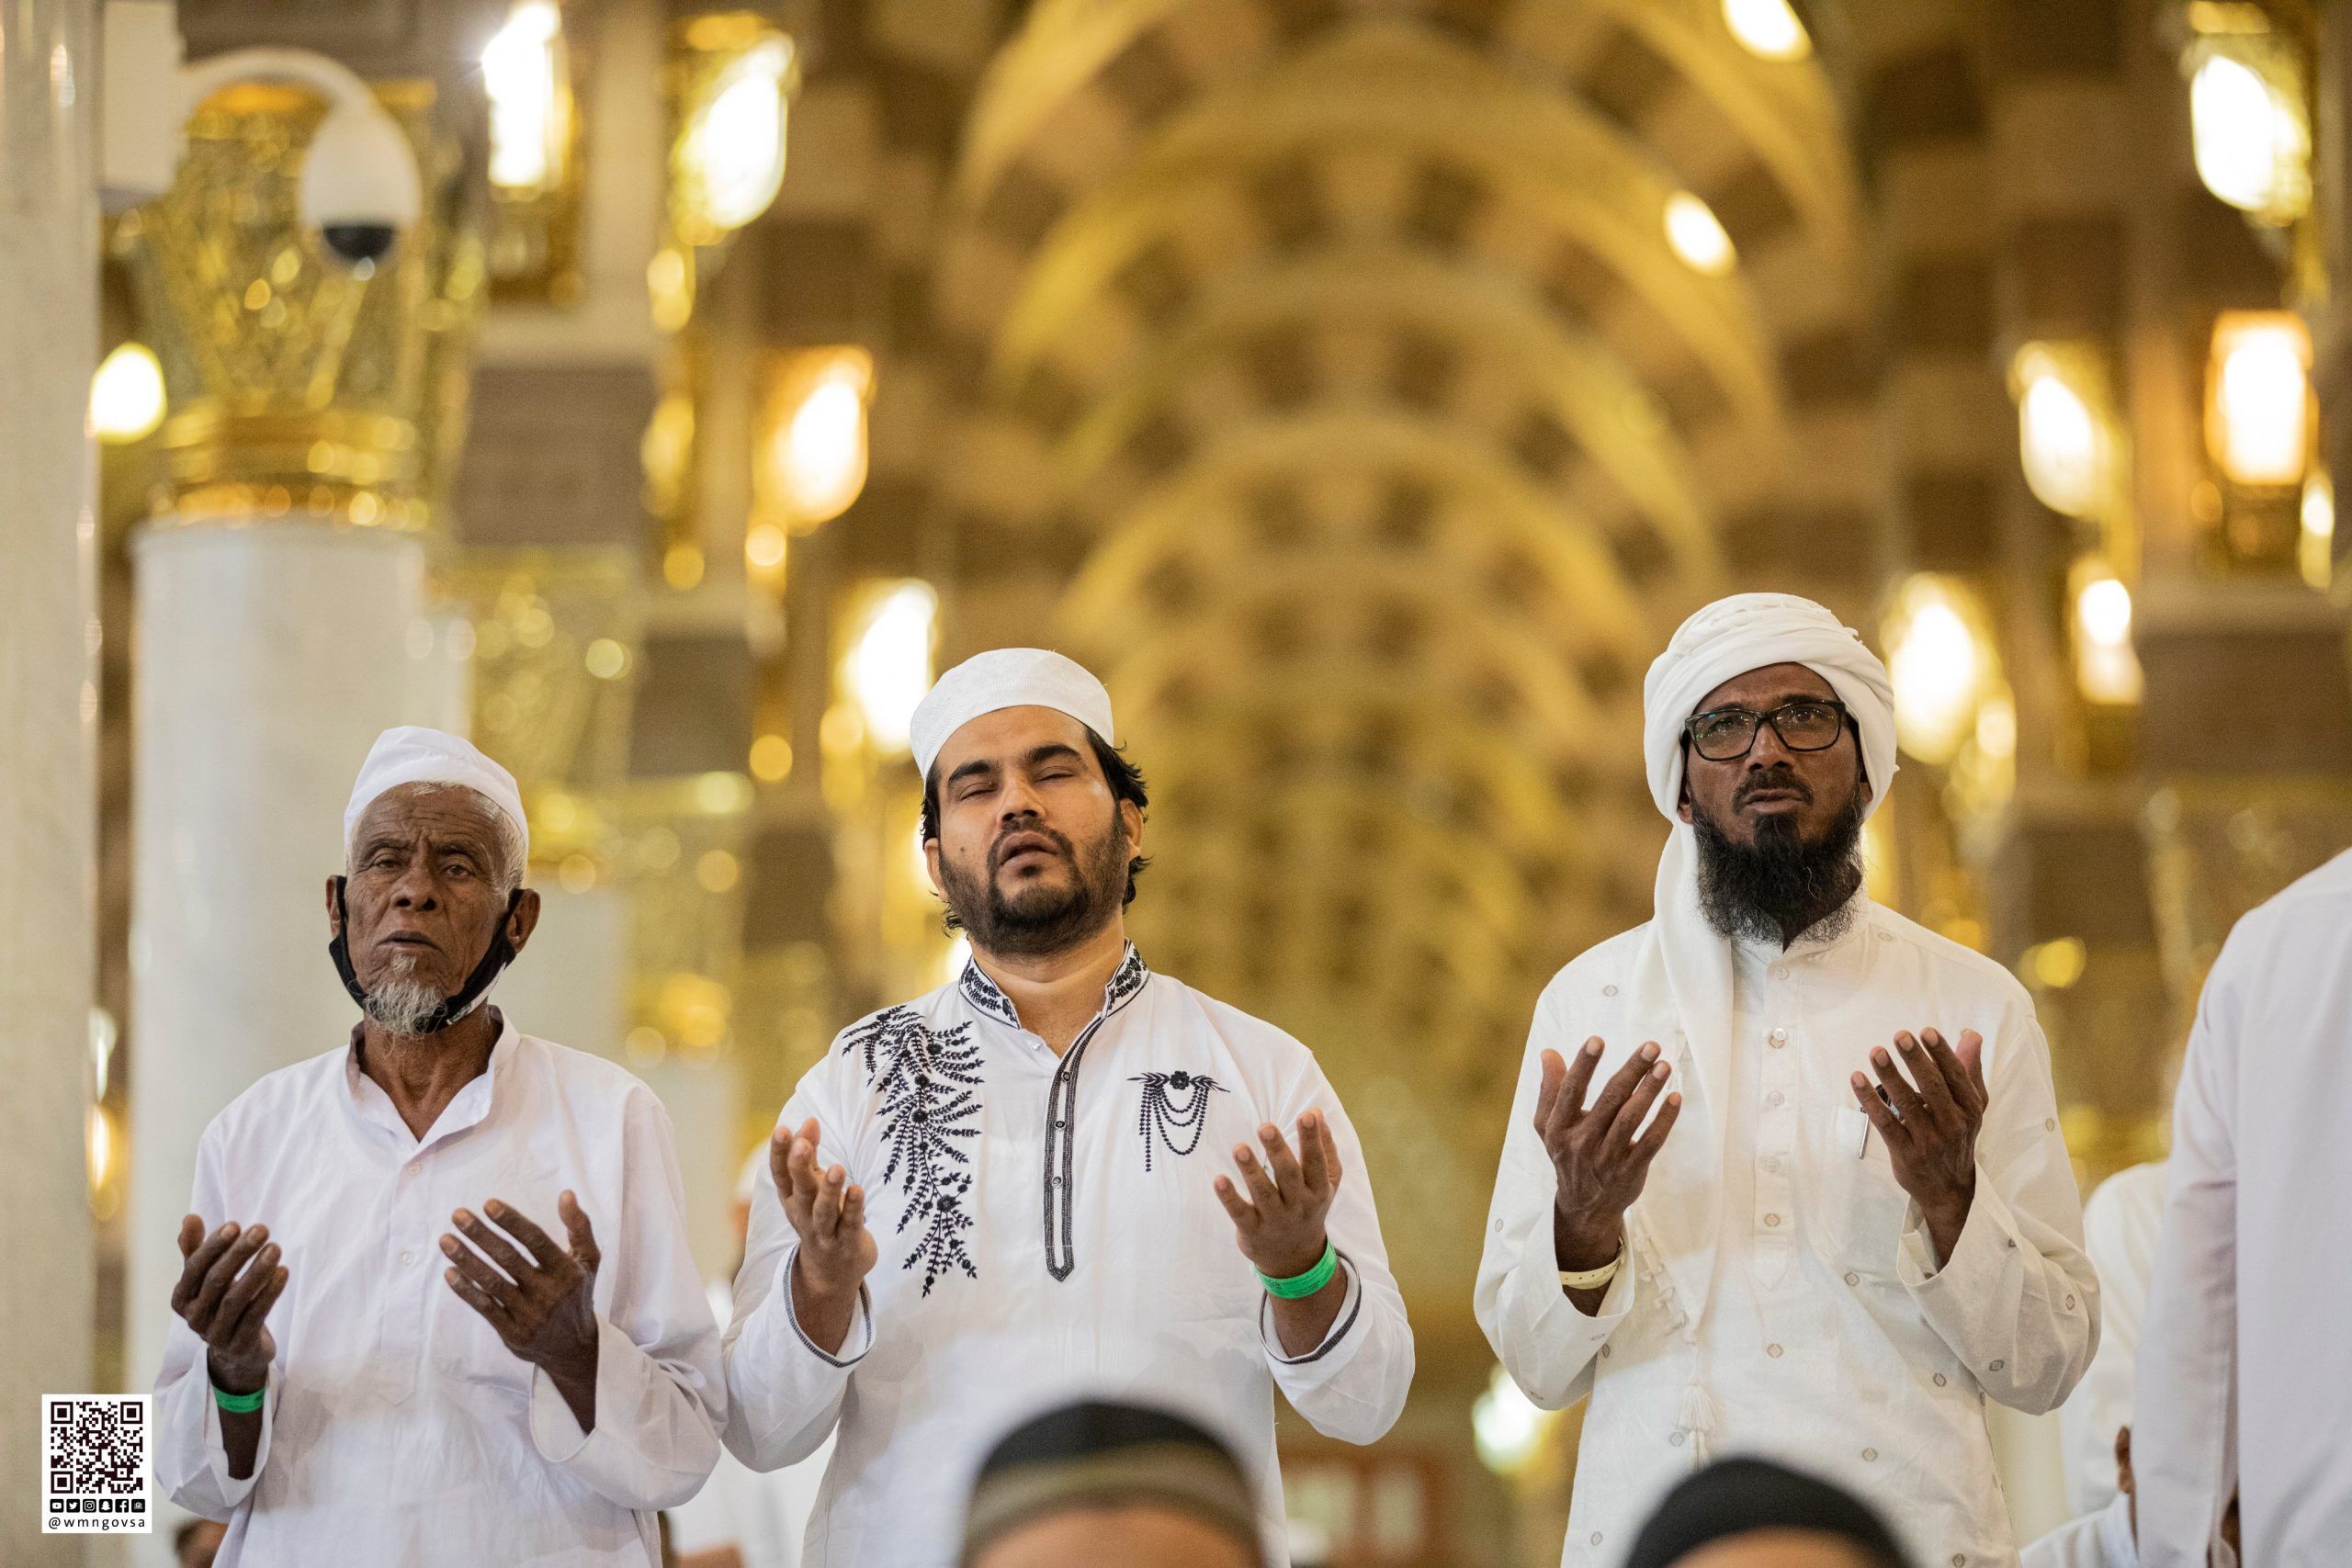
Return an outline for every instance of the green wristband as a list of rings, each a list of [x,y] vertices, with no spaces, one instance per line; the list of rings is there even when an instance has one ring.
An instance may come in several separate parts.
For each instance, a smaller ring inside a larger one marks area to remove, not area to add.
[[[215,1386],[211,1389],[215,1404],[221,1411],[233,1414],[252,1414],[261,1409],[266,1400],[266,1388],[246,1394],[231,1393]]]
[[[1306,1272],[1287,1279],[1274,1279],[1259,1270],[1258,1277],[1267,1293],[1280,1299],[1295,1300],[1314,1295],[1329,1283],[1336,1272],[1339,1260],[1335,1247],[1328,1240],[1322,1258]]]

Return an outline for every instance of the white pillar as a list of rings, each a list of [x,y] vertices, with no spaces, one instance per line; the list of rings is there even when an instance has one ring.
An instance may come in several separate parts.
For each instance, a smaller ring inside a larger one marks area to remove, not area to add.
[[[0,1162],[0,1562],[30,1565],[80,1562],[84,1538],[41,1538],[38,1396],[90,1391],[94,1269],[84,1147],[94,933],[91,620],[95,468],[85,422],[97,336],[97,226],[91,111],[96,91],[95,0],[21,0],[8,9],[0,63],[0,1082],[6,1083],[6,1142]]]
[[[424,618],[423,547],[413,536],[321,524],[151,525],[135,544],[134,884],[131,931],[131,1157],[128,1272],[129,1377],[135,1385],[154,1376],[178,1263],[174,1235],[188,1201],[196,1145],[213,1115],[261,1076],[342,1043],[357,1017],[328,958],[323,882],[343,870],[342,818],[351,784],[371,742],[383,728],[432,714],[432,626]],[[207,1224],[267,1222],[268,1214],[203,1215]]]

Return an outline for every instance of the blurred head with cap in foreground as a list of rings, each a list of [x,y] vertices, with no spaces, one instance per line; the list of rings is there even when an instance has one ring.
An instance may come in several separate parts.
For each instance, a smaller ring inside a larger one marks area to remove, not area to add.
[[[946,672],[920,705],[910,727],[915,760],[924,777],[923,846],[933,886],[948,906],[948,925],[967,933],[976,949],[994,956],[1037,957],[1065,952],[1102,934],[1135,896],[1148,797],[1141,773],[1119,754],[1108,692],[1093,675],[1065,656],[1042,649],[1001,649],[979,654]]]
[[[1668,1495],[1635,1540],[1625,1568],[1909,1568],[1887,1525],[1866,1504],[1839,1487],[1759,1459],[1732,1459],[1716,1463],[1685,1480]]]
[[[1238,1461],[1223,1442],[1191,1421],[1163,1411],[1125,1404],[1081,1402],[1039,1416],[1001,1439],[981,1465],[967,1509],[961,1568],[1263,1568],[1256,1498]]]
[[[345,814],[345,871],[325,884],[332,954],[347,989],[372,1024],[402,1039],[424,1039],[467,1019],[480,1007],[501,971],[526,943],[540,913],[538,895],[522,886],[528,852],[527,826],[518,788],[511,773],[461,738],[428,728],[401,726],[379,736],[358,775]]]

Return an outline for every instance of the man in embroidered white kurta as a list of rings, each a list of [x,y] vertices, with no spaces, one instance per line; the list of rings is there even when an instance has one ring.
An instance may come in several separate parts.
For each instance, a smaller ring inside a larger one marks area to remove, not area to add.
[[[1192,1416],[1227,1438],[1256,1481],[1269,1553],[1284,1562],[1272,1416],[1276,1388],[1321,1433],[1357,1443],[1380,1438],[1399,1415],[1413,1368],[1412,1343],[1351,1127],[1309,1051],[1281,1031],[1151,970],[1118,933],[1118,883],[1132,884],[1125,836],[1108,842],[1109,880],[1088,900],[1110,795],[1109,703],[1091,676],[1052,655],[1007,660],[1004,651],[949,673],[917,720],[917,753],[938,803],[928,818],[956,853],[962,820],[982,818],[988,888],[959,887],[954,864],[938,874],[977,950],[956,981],[847,1029],[784,1108],[777,1138],[809,1174],[806,1127],[837,1169],[825,1196],[869,1230],[875,1247],[846,1335],[830,1341],[795,1311],[795,1269],[806,1244],[776,1185],[760,1193],[727,1343],[729,1449],[757,1469],[794,1461],[838,1429],[808,1545],[809,1568],[944,1568],[956,1560],[966,1491],[989,1446],[1023,1418],[1080,1395],[1153,1402]],[[1244,1186],[1267,1209],[1266,1168],[1234,1153],[1273,1130],[1320,1126],[1341,1174],[1313,1242],[1338,1264],[1316,1293],[1332,1310],[1319,1341],[1285,1346],[1267,1289],[1237,1243]],[[1108,973],[1056,1049],[980,960],[1011,937],[1004,900],[1107,946]],[[1000,716],[988,758],[935,758],[944,736],[989,713]]]
[[[229,1527],[217,1562],[401,1568],[425,1562],[650,1568],[659,1561],[656,1511],[694,1495],[718,1460],[725,1393],[717,1328],[685,1245],[683,1189],[667,1115],[648,1089],[616,1065],[524,1034],[483,1001],[500,969],[529,941],[538,901],[521,883],[528,842],[519,795],[507,773],[458,737],[405,728],[387,732],[371,753],[345,813],[348,875],[328,882],[332,952],[365,1017],[347,1045],[266,1076],[219,1114],[201,1138],[172,1323],[155,1390],[154,1474],[166,1497]]]
[[[1710,695],[1751,739],[1751,784],[1730,799],[1791,813],[1812,806],[1838,769],[1850,734],[1867,783],[1893,776],[1892,728],[1878,661],[1818,605],[1747,594],[1694,615],[1651,673],[1647,754],[1659,807],[1678,822],[1657,880],[1658,918],[1591,950],[1562,970],[1539,1000],[1509,1129],[1476,1290],[1476,1314],[1498,1354],[1532,1400],[1553,1409],[1589,1395],[1564,1562],[1613,1564],[1662,1494],[1711,1453],[1763,1452],[1853,1486],[1890,1517],[1922,1563],[1991,1568],[2016,1562],[1982,1412],[1986,1396],[2029,1411],[2053,1408],[2083,1372],[2096,1333],[2096,1281],[2081,1250],[2076,1193],[2055,1118],[2045,1045],[2025,991],[1995,964],[1871,902],[1853,875],[1804,912],[1794,940],[1720,929],[1702,906],[1695,824],[1681,815],[1685,722]],[[1636,1130],[1648,1164],[1608,1218],[1617,1270],[1576,1299],[1562,1276],[1596,1266],[1558,1253],[1563,1178],[1536,1125],[1539,1101],[1555,1107],[1568,1060],[1613,1112],[1619,1158]],[[1925,1115],[1932,1080],[1974,1108],[1973,1194],[1931,1218],[1899,1181],[1887,1134],[1898,1106]],[[1959,1054],[1928,1047],[1927,1025],[1962,1041]],[[1899,1049],[1909,1080],[1871,1049]],[[1877,1071],[1866,1111],[1857,1068]]]

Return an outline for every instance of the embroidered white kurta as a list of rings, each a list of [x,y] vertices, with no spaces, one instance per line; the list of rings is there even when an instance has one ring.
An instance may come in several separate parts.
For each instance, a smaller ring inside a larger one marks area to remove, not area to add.
[[[808,1568],[944,1568],[956,1561],[965,1498],[977,1466],[993,1442],[1027,1416],[1080,1395],[1138,1398],[1193,1415],[1227,1438],[1258,1483],[1268,1549],[1280,1562],[1283,1513],[1272,1426],[1275,1388],[1322,1434],[1361,1444],[1383,1436],[1402,1409],[1414,1364],[1409,1325],[1385,1256],[1360,1144],[1310,1052],[1279,1030],[1148,969],[1130,946],[1096,1017],[1057,1058],[975,963],[955,983],[845,1030],[783,1109],[783,1125],[820,1122],[821,1161],[842,1166],[867,1192],[866,1221],[880,1247],[863,1313],[837,1356],[816,1350],[793,1318],[787,1278],[796,1239],[772,1183],[759,1190],[727,1340],[729,1450],[759,1470],[796,1461],[839,1429],[808,1535]],[[1345,1173],[1327,1226],[1345,1268],[1346,1299],[1324,1343],[1291,1357],[1275,1339],[1266,1300],[1211,1184],[1220,1171],[1240,1181],[1229,1152],[1270,1121],[1295,1138],[1296,1118],[1312,1108],[1327,1113]]]
[[[161,1490],[181,1506],[230,1526],[217,1562],[406,1568],[424,1562],[574,1566],[659,1563],[655,1512],[694,1495],[718,1461],[725,1395],[717,1325],[686,1245],[684,1194],[668,1116],[650,1089],[614,1063],[525,1035],[504,1021],[487,1071],[461,1089],[420,1141],[347,1046],[268,1075],[227,1107],[202,1135],[190,1207],[208,1225],[266,1224],[290,1278],[266,1323],[276,1341],[254,1474],[231,1480],[202,1341],[175,1316],[155,1392],[154,1472]],[[594,1431],[584,1434],[547,1374],[516,1358],[443,1280],[452,1211],[503,1200],[565,1244],[556,1197],[570,1188],[593,1224],[603,1259],[593,1290],[599,1333]]]
[[[2201,1568],[2233,1488],[2241,1495],[2244,1562],[2265,1568],[2333,1568],[2352,1560],[2352,1341],[2343,1330],[2352,1305],[2352,853],[2316,870],[2238,922],[2209,974],[2177,1091],[2165,1227],[2140,1347],[2132,1450],[2140,1502],[2140,1555],[2151,1568]]]
[[[2030,1412],[2055,1407],[2087,1365],[2096,1334],[2097,1284],[2081,1247],[2078,1198],[2055,1116],[2046,1046],[2023,988],[1997,965],[1857,895],[1852,923],[1832,942],[1801,940],[1789,953],[1736,944],[1729,1042],[1704,1058],[1685,1039],[1664,1041],[1685,1106],[1630,1215],[1631,1258],[1591,1317],[1568,1302],[1558,1282],[1552,1219],[1557,1178],[1532,1122],[1543,1049],[1570,1059],[1588,1036],[1606,1042],[1592,1093],[1644,1043],[1624,1017],[1627,974],[1640,929],[1596,947],[1563,969],[1539,1000],[1509,1129],[1475,1297],[1477,1316],[1497,1353],[1532,1401],[1553,1409],[1589,1394],[1563,1562],[1579,1568],[1617,1563],[1662,1494],[1693,1468],[1698,1453],[1755,1452],[1805,1467],[1861,1492],[1889,1517],[1921,1562],[1938,1568],[1997,1568],[2016,1562],[1982,1409],[1987,1395]],[[1849,1077],[1900,1030],[1981,1032],[1992,1103],[1978,1140],[1976,1194],[1952,1258],[1938,1269],[1923,1219],[1896,1180],[1883,1141],[1856,1105]],[[1694,1335],[1659,1243],[1659,1206],[1719,1207],[1706,1310]],[[1713,1407],[1711,1428],[1693,1427],[1686,1395],[1694,1373]],[[1713,1146],[1709,1095],[1723,1096],[1724,1143]]]

